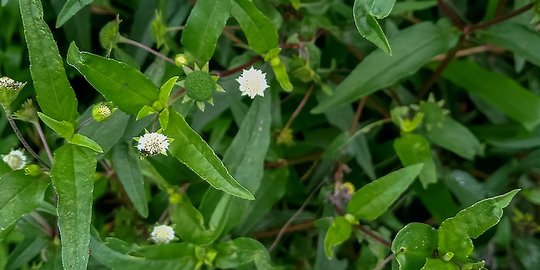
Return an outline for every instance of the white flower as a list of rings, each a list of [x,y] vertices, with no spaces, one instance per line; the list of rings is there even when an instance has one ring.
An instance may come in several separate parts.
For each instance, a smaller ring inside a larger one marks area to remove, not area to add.
[[[0,85],[1,87],[5,87],[7,89],[13,90],[17,90],[23,86],[23,83],[19,82],[16,81],[8,77],[4,77],[6,76],[0,78]]]
[[[152,240],[156,243],[160,244],[164,243],[168,243],[174,239],[174,231],[172,227],[165,225],[154,226],[153,230],[150,235]]]
[[[154,132],[152,133],[147,133],[142,136],[138,139],[138,143],[137,147],[140,152],[147,156],[153,156],[159,154],[165,154],[169,146],[169,139],[165,135],[158,133]]]
[[[244,70],[238,79],[236,79],[240,85],[239,89],[242,93],[242,95],[247,95],[253,99],[257,95],[264,96],[264,90],[269,87],[266,80],[266,74],[259,70],[252,67],[248,70]]]
[[[14,170],[18,170],[22,169],[26,165],[27,159],[26,155],[20,150],[14,150],[12,149],[7,155],[3,155],[2,160],[10,167]]]

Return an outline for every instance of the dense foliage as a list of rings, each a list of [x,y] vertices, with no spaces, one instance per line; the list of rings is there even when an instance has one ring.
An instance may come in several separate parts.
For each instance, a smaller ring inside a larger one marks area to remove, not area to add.
[[[435,1],[429,0],[71,0],[1,0],[0,13],[0,269],[403,269],[540,269],[540,139],[540,2],[536,0]]]

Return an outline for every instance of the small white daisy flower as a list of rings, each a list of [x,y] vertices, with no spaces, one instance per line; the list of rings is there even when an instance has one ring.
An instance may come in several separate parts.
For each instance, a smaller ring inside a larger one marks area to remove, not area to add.
[[[2,159],[11,169],[15,170],[19,170],[24,168],[24,167],[27,163],[27,158],[23,151],[19,150],[14,150],[12,149],[7,155],[3,155]]]
[[[257,95],[264,96],[264,90],[269,87],[266,80],[266,74],[259,70],[252,67],[247,70],[243,70],[242,74],[236,80],[240,85],[239,89],[242,93],[242,96],[247,95],[253,99]]]
[[[137,148],[141,153],[147,156],[153,156],[159,154],[165,154],[170,144],[169,139],[165,135],[155,132],[151,133],[147,133],[142,136],[138,139],[138,143]]]
[[[168,243],[174,239],[174,231],[172,227],[165,225],[154,226],[153,230],[150,235],[153,242],[154,242],[158,244],[164,244]]]
[[[18,82],[8,77],[4,77],[6,76],[0,78],[0,87],[4,87],[7,89],[11,90],[15,90],[15,91],[22,87],[24,84],[20,82]]]

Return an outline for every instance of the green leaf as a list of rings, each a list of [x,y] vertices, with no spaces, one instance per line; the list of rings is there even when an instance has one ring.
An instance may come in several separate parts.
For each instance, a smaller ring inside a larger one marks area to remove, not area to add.
[[[460,270],[460,268],[455,264],[451,262],[446,262],[442,260],[438,259],[427,258],[426,261],[425,265],[420,269],[423,270]]]
[[[333,257],[333,249],[344,242],[350,237],[352,230],[352,225],[342,216],[337,216],[333,221],[325,235],[324,242],[324,248],[326,256],[329,258]]]
[[[10,270],[13,269],[20,269],[27,265],[32,259],[39,255],[42,250],[46,247],[50,240],[43,236],[25,236],[24,240],[19,244],[18,244],[16,248],[10,252],[8,260],[6,269]]]
[[[91,237],[90,245],[90,249],[93,257],[102,264],[114,270],[128,269],[133,270],[165,269],[176,270],[189,270],[196,269],[195,254],[189,254],[194,253],[194,249],[192,245],[186,243],[174,244],[169,244],[164,247],[171,246],[182,256],[174,256],[174,258],[158,259],[152,259],[123,254],[99,242],[99,241]]]
[[[423,168],[423,164],[415,164],[390,173],[362,187],[361,189],[354,193],[352,198],[348,205],[347,211],[358,219],[370,221],[374,220],[386,212],[386,211],[399,197],[406,190]]]
[[[159,96],[159,102],[165,107],[167,107],[169,102],[169,97],[172,90],[179,77],[177,76],[173,76],[175,77],[172,77],[163,84],[160,89]]]
[[[471,238],[476,238],[482,234],[490,228],[498,223],[503,214],[503,208],[507,206],[515,195],[520,191],[514,190],[505,194],[482,200],[467,208],[461,211],[455,216],[444,221],[438,229],[438,250],[441,257],[448,253],[453,253],[455,258],[466,260],[468,256],[472,253],[474,247]]]
[[[356,3],[358,2],[356,0],[354,9],[353,16],[357,30],[361,35],[382,50],[387,54],[391,56],[392,54],[392,50],[388,41],[388,40],[378,22],[373,16],[366,14],[362,7],[356,7]]]
[[[86,269],[89,255],[88,248],[90,237],[90,229],[91,225],[94,178],[96,166],[96,156],[94,152],[84,148],[69,144],[68,143],[55,151],[55,157],[53,166],[51,170],[51,177],[53,185],[58,195],[57,214],[58,212],[58,225],[60,232],[62,248],[62,262],[64,269]]]
[[[134,207],[141,216],[146,218],[148,215],[148,207],[144,184],[144,179],[141,171],[139,157],[134,151],[133,147],[126,143],[119,143],[114,148],[112,158],[115,170],[122,185]]]
[[[75,44],[72,42],[69,48],[67,60],[69,64],[78,70],[86,79],[97,90],[109,101],[111,101],[123,111],[132,115],[136,115],[143,106],[147,105],[151,107],[154,102],[158,100],[159,93],[156,86],[138,70],[124,63],[92,54],[87,52],[80,52]]]
[[[187,53],[193,57],[198,65],[202,67],[210,60],[214,53],[218,38],[223,30],[230,15],[231,7],[231,0],[198,0],[189,17],[182,35],[181,41],[185,48]]]
[[[429,184],[437,182],[436,168],[433,159],[429,143],[423,136],[415,134],[405,134],[394,141],[394,148],[399,158],[404,166],[412,165],[418,163],[423,163],[424,167],[420,173],[419,178],[424,188],[426,188]]]
[[[241,237],[233,240],[218,244],[216,247],[217,255],[215,259],[215,265],[221,269],[240,269],[241,266],[251,262],[255,263],[257,269],[263,270],[261,269],[270,270],[274,268],[271,265],[270,256],[265,247],[259,242],[257,240],[245,237]]]
[[[540,52],[537,48],[537,44],[540,44],[540,36],[537,31],[523,24],[512,22],[506,22],[495,26],[484,32],[481,32],[482,39],[488,42],[501,47],[506,48],[518,55],[523,57],[535,65],[540,66]]]
[[[410,223],[401,229],[393,240],[391,249],[399,265],[399,270],[413,270],[420,269],[425,263],[427,258],[431,258],[437,248],[438,240],[437,231],[432,226],[421,223]]]
[[[278,35],[277,30],[270,19],[263,14],[255,5],[251,0],[233,0],[231,13],[236,20],[237,20],[246,36],[249,44],[252,50],[259,54],[263,54],[274,48],[278,48]]]
[[[425,135],[431,142],[444,148],[466,159],[472,160],[474,156],[482,152],[482,147],[480,143],[473,133],[469,129],[453,119],[435,102],[421,102],[420,107],[420,111],[424,113],[423,126],[423,131]]]
[[[174,110],[170,110],[169,127],[164,131],[167,136],[174,139],[169,148],[169,152],[192,170],[204,180],[215,188],[235,196],[246,199],[253,200],[254,198],[251,192],[236,181],[229,173],[227,169],[208,145],[187,123],[183,117]]]
[[[63,138],[68,139],[69,139],[74,136],[73,135],[75,131],[74,132],[74,127],[72,123],[71,122],[63,121],[59,121],[52,118],[38,111],[38,115],[41,120],[50,128]]]
[[[220,228],[215,228],[207,229],[204,222],[204,218],[200,212],[194,207],[188,197],[184,195],[178,203],[171,203],[171,221],[175,224],[176,232],[183,241],[189,242],[198,245],[208,245],[216,238]]]
[[[30,58],[30,70],[38,102],[43,112],[50,117],[59,121],[63,121],[74,123],[78,116],[77,107],[77,102],[75,94],[68,81],[64,68],[62,59],[59,54],[57,45],[47,25],[43,19],[43,9],[39,0],[22,0],[19,1],[25,36]]]
[[[93,121],[90,123],[82,127],[79,131],[79,133],[86,136],[99,144],[102,148],[105,153],[106,153],[121,139],[128,124],[129,120],[129,115],[127,115],[120,110],[116,110],[112,116],[106,121],[98,122]]]
[[[83,135],[79,134],[74,134],[71,139],[68,140],[69,143],[72,144],[84,147],[92,150],[98,153],[104,153],[104,152],[102,148],[98,143],[87,137]]]
[[[446,69],[443,76],[455,84],[463,88],[472,94],[479,97],[487,103],[500,110],[514,120],[520,123],[528,130],[532,130],[540,124],[540,97],[532,93],[513,80],[501,74],[495,73],[481,67],[474,63],[466,61],[453,61]]]
[[[85,6],[90,4],[95,0],[67,0],[62,8],[62,9],[58,15],[56,23],[56,28],[59,28]]]
[[[0,233],[5,230],[23,216],[27,214],[42,204],[45,191],[48,185],[48,181],[25,175],[23,170],[12,171],[2,175],[0,178],[0,185],[3,189],[0,193]]]
[[[437,2],[435,1],[409,1],[405,2],[399,2],[395,3],[394,7],[392,10],[391,15],[396,16],[398,16],[408,12],[414,12],[412,11],[422,10],[430,8],[437,6]]]
[[[452,30],[428,23],[420,23],[405,29],[394,35],[390,42],[393,44],[393,56],[386,55],[381,51],[375,51],[369,54],[349,75],[337,88],[334,95],[325,100],[312,110],[313,113],[320,113],[327,110],[344,105],[349,104],[361,97],[366,96],[376,91],[394,84],[404,78],[416,73],[423,65],[431,61],[431,58],[438,54],[445,52],[454,44],[456,35]]]

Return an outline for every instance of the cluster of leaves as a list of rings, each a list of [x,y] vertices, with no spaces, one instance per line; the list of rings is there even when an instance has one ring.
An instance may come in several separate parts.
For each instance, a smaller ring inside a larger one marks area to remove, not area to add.
[[[0,73],[28,84],[1,85],[0,151],[4,162],[0,162],[0,269],[404,269],[540,269],[540,255],[539,187],[540,61],[540,1],[510,1],[356,0],[213,0],[181,1],[3,0],[0,9]],[[265,72],[269,89],[254,99],[243,98],[236,79],[241,71],[253,67]],[[134,139],[149,131],[163,133],[168,139],[167,155],[150,156],[137,152]],[[12,165],[8,152],[18,146],[32,156],[34,162],[21,169]],[[154,225],[172,225],[176,238],[156,241],[152,232]],[[513,211],[503,215],[503,209],[509,206]]]

